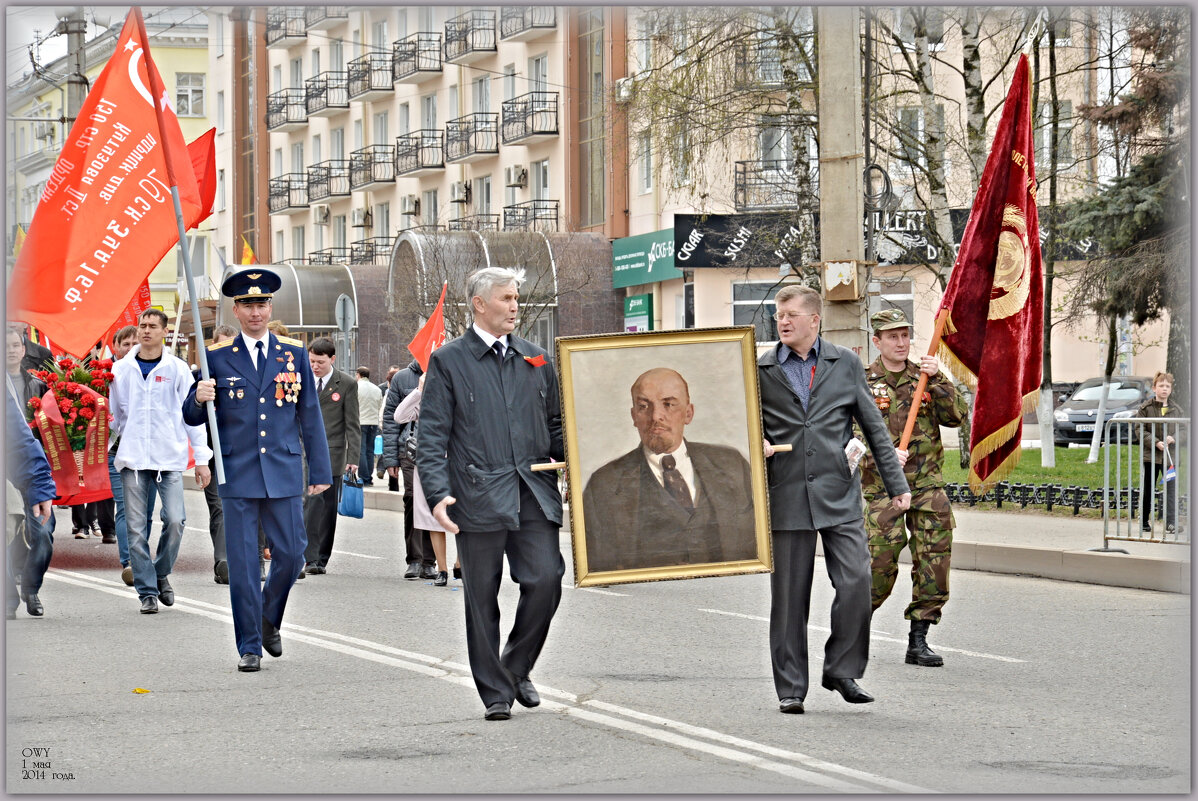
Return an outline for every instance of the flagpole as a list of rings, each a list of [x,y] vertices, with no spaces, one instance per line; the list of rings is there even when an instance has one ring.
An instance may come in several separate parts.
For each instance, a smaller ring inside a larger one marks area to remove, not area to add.
[[[182,211],[177,182],[170,151],[169,138],[163,132],[163,113],[162,104],[166,97],[165,89],[150,57],[149,42],[140,8],[134,5],[132,12],[135,16],[139,35],[145,49],[146,63],[151,85],[150,92],[159,126],[160,138],[164,153],[168,178],[178,230],[178,245],[182,251],[184,270],[197,343],[197,353],[202,379],[208,380],[210,375],[203,339],[202,323],[198,306],[193,300],[196,296],[195,283],[186,242],[186,227]],[[225,474],[214,403],[206,402],[209,433],[212,443],[218,484],[225,484]]]
[[[921,370],[918,382],[912,400],[898,449],[907,450],[920,408],[920,400],[927,385],[929,376]],[[936,355],[941,342],[949,311],[942,308],[937,314],[933,336],[927,355],[932,356]]]

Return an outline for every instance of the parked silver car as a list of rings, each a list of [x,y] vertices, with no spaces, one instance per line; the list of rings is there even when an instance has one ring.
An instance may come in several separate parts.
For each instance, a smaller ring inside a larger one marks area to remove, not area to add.
[[[1077,388],[1054,412],[1054,443],[1058,446],[1064,446],[1070,443],[1089,444],[1097,422],[1097,415],[1104,379],[1100,377],[1090,379],[1080,384]],[[1111,376],[1102,424],[1113,418],[1128,418],[1135,417],[1141,405],[1152,396],[1151,378],[1142,376]]]

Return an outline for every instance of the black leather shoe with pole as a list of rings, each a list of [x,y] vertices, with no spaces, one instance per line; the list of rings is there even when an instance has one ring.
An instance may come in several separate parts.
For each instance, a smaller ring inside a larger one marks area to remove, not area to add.
[[[926,638],[931,621],[921,620],[912,620],[909,636],[909,642],[905,660],[906,664],[916,664],[922,666],[943,666],[943,659],[929,648]]]

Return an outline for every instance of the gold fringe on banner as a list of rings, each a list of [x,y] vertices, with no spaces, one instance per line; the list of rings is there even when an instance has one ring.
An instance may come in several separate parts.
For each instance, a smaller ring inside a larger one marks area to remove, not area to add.
[[[937,355],[946,369],[972,392],[976,394],[977,386],[977,376],[960,361],[946,343],[941,341],[937,349]]]
[[[970,490],[976,495],[983,494],[1008,476],[1018,464],[1021,456],[1021,448],[1017,448],[993,470],[984,481],[976,472],[976,467],[980,461],[994,452],[1013,437],[1019,429],[1023,416],[1037,407],[1040,392],[1038,388],[1023,397],[1019,416],[986,437],[971,448],[969,480]]]

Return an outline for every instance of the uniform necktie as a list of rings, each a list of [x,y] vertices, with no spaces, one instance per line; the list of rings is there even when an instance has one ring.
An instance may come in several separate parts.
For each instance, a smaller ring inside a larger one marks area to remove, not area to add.
[[[263,342],[260,341],[256,343],[256,366],[258,375],[260,380],[265,376],[266,366],[264,346]]]
[[[501,364],[504,356],[504,347],[502,343],[498,339],[492,344],[492,349],[498,358]]]
[[[664,485],[671,496],[685,509],[692,511],[694,507],[690,492],[685,481],[676,467],[676,459],[671,455],[665,455],[662,459]]]

